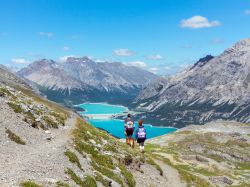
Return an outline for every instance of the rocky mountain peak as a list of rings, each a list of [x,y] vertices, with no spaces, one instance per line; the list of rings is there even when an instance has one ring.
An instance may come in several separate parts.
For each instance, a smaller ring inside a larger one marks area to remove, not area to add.
[[[38,60],[28,66],[29,67],[32,69],[42,69],[42,68],[51,66],[55,64],[56,64],[56,62],[52,60],[48,59],[40,59],[42,60]]]
[[[67,62],[70,63],[87,63],[85,62],[90,63],[96,63],[88,57],[86,56],[82,56],[84,57],[68,57],[66,61],[67,64]]]
[[[204,57],[199,59],[190,69],[192,69],[196,67],[201,67],[205,65],[206,63],[214,58],[215,57],[211,55],[207,55]]]
[[[235,55],[239,54],[240,55],[244,54],[248,51],[250,51],[250,38],[246,39],[240,41],[236,43],[230,48],[226,49],[222,55],[231,54]]]

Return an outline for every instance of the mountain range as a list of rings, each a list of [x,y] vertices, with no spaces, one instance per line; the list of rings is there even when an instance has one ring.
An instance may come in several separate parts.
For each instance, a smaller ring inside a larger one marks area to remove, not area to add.
[[[230,48],[226,49],[223,53],[215,57],[209,55],[199,60],[191,67],[172,77],[166,78],[161,77],[144,87],[135,100],[134,105],[140,110],[144,110],[149,111],[141,117],[145,118],[150,122],[154,121],[160,125],[175,126],[180,127],[191,123],[195,123],[199,124],[217,119],[237,120],[243,122],[250,122],[250,39],[246,39],[236,43]]]
[[[121,102],[131,100],[137,95],[143,86],[152,80],[158,78],[158,76],[147,71],[134,66],[128,66],[118,62],[105,62],[99,63],[94,61],[87,57],[75,58],[77,57],[68,57],[64,63],[56,62],[52,60],[42,59],[35,62],[17,72],[18,75],[34,83],[39,87],[40,91],[50,99],[60,103],[73,104],[89,101]]]
[[[127,146],[123,140],[118,140],[106,132],[90,125],[74,112],[67,108],[63,107],[36,94],[28,84],[4,67],[0,66],[0,187],[16,186],[25,187],[100,187],[141,187],[148,186],[161,187],[165,186],[174,187],[180,187],[193,186],[197,187],[232,186],[250,186],[249,176],[250,156],[250,126],[246,124],[226,121],[216,121],[201,125],[193,125],[180,129],[173,133],[147,140],[145,146],[145,153],[140,153],[138,144],[134,149]],[[162,80],[161,85],[166,83]]]

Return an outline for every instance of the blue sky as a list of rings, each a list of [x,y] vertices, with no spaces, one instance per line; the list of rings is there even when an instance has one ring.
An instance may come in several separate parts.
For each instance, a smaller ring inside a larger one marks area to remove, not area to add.
[[[250,0],[204,0],[0,0],[0,63],[10,66],[23,67],[34,60],[42,58],[47,58],[63,61],[65,56],[88,56],[97,60],[101,60],[121,61],[125,63],[136,65],[161,74],[173,74],[207,54],[217,55],[238,40],[250,37]]]

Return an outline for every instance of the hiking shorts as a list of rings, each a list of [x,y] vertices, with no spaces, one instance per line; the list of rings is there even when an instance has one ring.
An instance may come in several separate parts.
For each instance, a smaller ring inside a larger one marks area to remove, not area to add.
[[[138,143],[143,145],[145,141],[145,138],[138,138],[137,140],[137,144]]]
[[[133,131],[135,130],[131,129],[126,129],[126,132],[127,136],[132,136],[133,135]]]

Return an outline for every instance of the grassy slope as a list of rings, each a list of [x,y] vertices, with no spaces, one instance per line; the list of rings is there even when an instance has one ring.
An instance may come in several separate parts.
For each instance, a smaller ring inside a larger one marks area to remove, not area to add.
[[[250,186],[250,182],[248,177],[250,173],[250,162],[246,161],[250,156],[250,144],[246,142],[242,142],[233,138],[223,143],[216,141],[215,137],[221,135],[214,133],[197,133],[190,131],[182,131],[173,134],[161,145],[151,144],[146,147],[147,155],[152,157],[152,158],[161,160],[176,169],[177,169],[183,180],[184,180],[191,186],[193,185],[198,187],[213,186],[217,185],[212,182],[211,178],[221,177],[225,177],[231,180],[237,186]],[[237,158],[237,155],[242,156],[241,158]],[[242,158],[246,159],[245,162]]]

